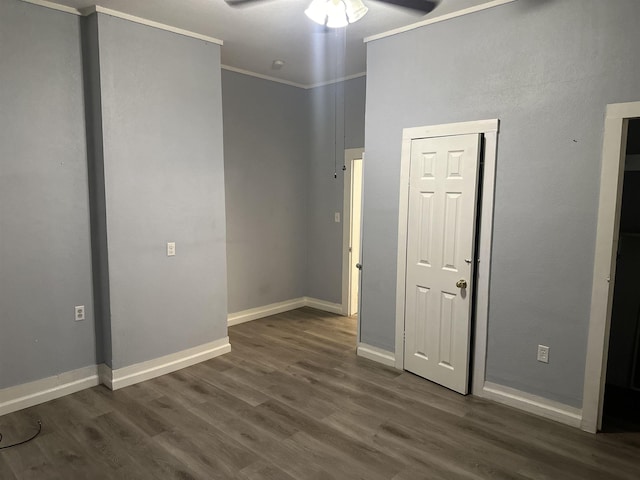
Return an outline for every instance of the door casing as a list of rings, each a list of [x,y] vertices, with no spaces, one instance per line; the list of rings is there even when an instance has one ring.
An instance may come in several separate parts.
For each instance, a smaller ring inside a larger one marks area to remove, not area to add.
[[[363,159],[363,171],[364,169],[364,148],[345,149],[345,163],[346,169],[344,173],[343,206],[342,223],[343,221],[343,243],[342,282],[342,315],[348,316],[349,312],[349,297],[350,293],[349,274],[350,267],[349,256],[349,251],[351,219],[351,187],[352,163],[354,159]],[[357,341],[359,345],[360,339],[360,320],[358,315]]]
[[[349,224],[350,230],[350,246],[349,250],[350,258],[349,283],[350,285],[349,290],[348,313],[351,316],[357,314],[360,301],[359,296],[361,275],[361,271],[357,269],[356,264],[361,262],[361,243],[362,213],[361,209],[362,199],[362,183],[363,159],[354,159],[351,163],[351,197],[350,220]]]
[[[407,128],[403,129],[401,161],[398,242],[396,305],[396,322],[395,367],[404,371],[404,351],[407,239],[409,192],[409,180],[411,153],[411,142],[415,139],[472,134],[482,134],[484,138],[484,168],[482,180],[480,207],[477,213],[480,218],[479,228],[476,234],[478,238],[478,246],[476,272],[476,304],[473,332],[473,360],[471,392],[482,397],[485,380],[488,310],[493,216],[497,147],[497,138],[499,127],[499,119],[477,121]]]
[[[619,231],[628,123],[629,119],[640,118],[640,102],[623,103],[607,105],[604,131],[599,203],[596,238],[589,330],[586,356],[581,429],[595,434],[602,426],[602,416],[609,344],[609,337],[612,309]]]

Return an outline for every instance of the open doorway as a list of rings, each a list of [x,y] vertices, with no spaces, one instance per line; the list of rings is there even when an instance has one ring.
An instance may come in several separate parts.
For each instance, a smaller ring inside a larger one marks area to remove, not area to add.
[[[620,242],[622,205],[623,190],[632,191],[624,185],[627,162],[627,142],[630,127],[637,129],[637,123],[640,119],[640,101],[607,105],[605,117],[597,228],[596,236],[589,330],[585,370],[581,426],[583,430],[595,433],[603,428],[604,401],[606,388],[614,298],[618,260],[619,243],[630,243],[625,241]],[[611,352],[614,365],[617,359],[613,359],[619,353]],[[629,153],[635,149],[632,138]],[[636,135],[632,129],[631,136]]]
[[[608,352],[602,427],[604,431],[640,431],[640,411],[637,407],[640,403],[640,217],[640,119],[630,119],[628,125],[628,130],[625,155],[617,255]]]
[[[343,316],[354,316],[358,314],[359,306],[360,272],[359,267],[361,259],[362,190],[363,160],[364,152],[362,148],[345,150],[344,192],[343,215],[343,289],[342,302]]]

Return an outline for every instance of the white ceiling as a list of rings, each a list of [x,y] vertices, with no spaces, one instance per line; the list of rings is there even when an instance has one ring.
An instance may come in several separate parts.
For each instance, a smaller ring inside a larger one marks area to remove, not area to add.
[[[98,0],[52,0],[56,3],[80,9],[95,5],[223,40],[222,63],[229,66],[303,85],[311,85],[361,73],[366,71],[366,48],[363,42],[365,37],[472,6],[484,3],[488,0],[442,0],[441,4],[426,17],[409,10],[373,0],[363,0],[370,10],[363,19],[347,27],[345,39],[343,29],[320,33],[318,28],[303,13],[311,0],[263,0],[251,2],[241,7],[231,7],[223,0]],[[271,69],[272,62],[277,59],[285,60],[285,66],[279,71]]]

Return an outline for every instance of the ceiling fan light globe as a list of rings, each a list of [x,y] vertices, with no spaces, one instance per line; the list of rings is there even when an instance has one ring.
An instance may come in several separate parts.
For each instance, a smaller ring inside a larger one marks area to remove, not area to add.
[[[340,28],[345,27],[349,24],[346,12],[346,7],[343,1],[329,0],[326,4],[327,21],[326,25],[330,28]]]
[[[327,0],[313,0],[309,6],[304,12],[306,16],[316,23],[320,25],[325,25],[327,18]]]
[[[368,8],[365,6],[361,0],[344,0],[346,7],[346,12],[348,19],[348,23],[354,23],[362,18],[368,12]]]

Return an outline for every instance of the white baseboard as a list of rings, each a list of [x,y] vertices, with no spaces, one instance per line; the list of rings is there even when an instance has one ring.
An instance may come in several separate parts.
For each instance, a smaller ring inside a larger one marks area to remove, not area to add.
[[[0,390],[0,416],[55,399],[81,390],[99,385],[98,367],[93,365],[46,378]]]
[[[299,298],[290,300],[271,304],[234,313],[228,315],[228,327],[273,315],[296,309],[305,306],[305,300],[304,296]]]
[[[112,370],[108,365],[104,364],[98,364],[98,374],[100,383],[106,386],[113,391],[112,378]]]
[[[309,297],[302,297],[294,299],[288,300],[229,314],[228,317],[228,327],[232,326],[285,312],[304,307],[309,307],[335,314],[342,315],[342,305],[329,302]]]
[[[359,343],[357,349],[357,355],[382,364],[391,367],[395,367],[395,356],[394,352],[389,351],[363,343]]]
[[[519,390],[489,382],[485,382],[482,392],[482,397],[537,415],[568,425],[575,427],[580,428],[582,420],[582,410],[577,408],[573,407],[538,396],[524,392]]]
[[[0,416],[39,404],[102,384],[113,390],[118,389],[187,367],[229,352],[231,348],[228,336],[222,339],[179,352],[123,368],[114,370],[103,364],[90,366],[31,382],[10,387],[0,390]]]
[[[101,381],[112,390],[116,390],[178,370],[216,357],[231,351],[231,346],[227,337],[201,345],[172,354],[114,370],[105,365],[101,367],[100,372]]]
[[[322,300],[317,299],[310,297],[303,297],[305,302],[305,306],[332,313],[339,315],[342,315],[342,305],[340,304],[329,302]]]

